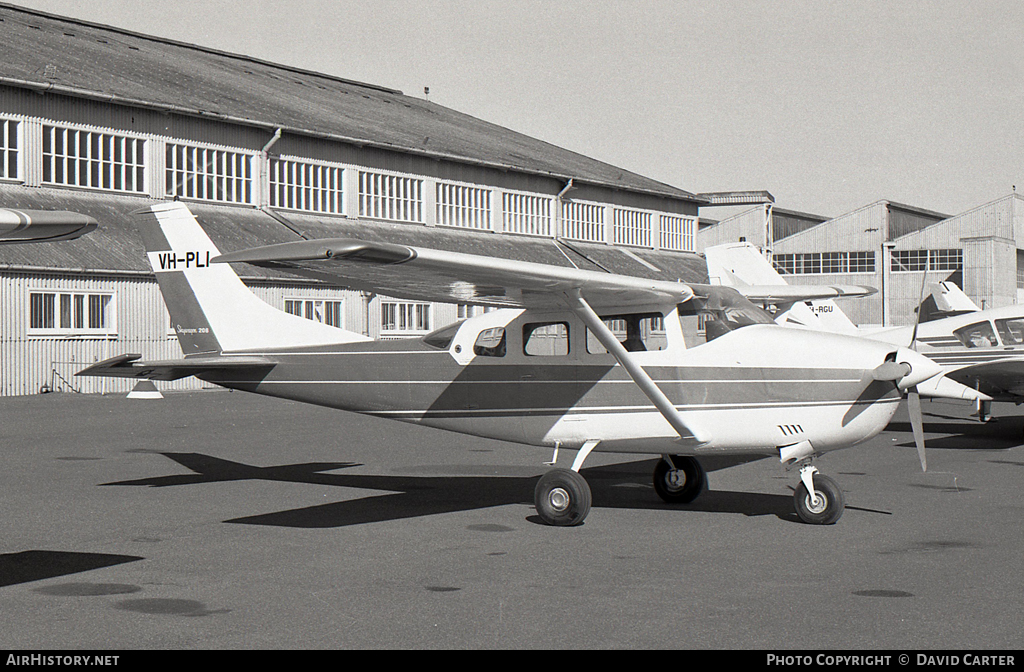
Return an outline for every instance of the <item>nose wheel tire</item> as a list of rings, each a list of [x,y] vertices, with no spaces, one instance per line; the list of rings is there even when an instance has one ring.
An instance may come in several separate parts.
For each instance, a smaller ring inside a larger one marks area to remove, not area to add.
[[[672,504],[689,503],[695,500],[706,488],[706,473],[696,458],[680,456],[672,456],[672,464],[662,458],[654,468],[653,483],[656,492],[661,499]]]
[[[814,491],[814,497],[809,493],[803,482],[798,485],[794,494],[794,500],[796,511],[800,519],[806,523],[825,525],[832,524],[839,520],[845,508],[843,495],[837,483],[829,477],[817,473],[813,475]]]
[[[535,488],[535,504],[538,514],[546,524],[556,526],[569,526],[581,524],[591,509],[592,495],[589,485],[579,473],[568,469],[554,469],[542,475]]]

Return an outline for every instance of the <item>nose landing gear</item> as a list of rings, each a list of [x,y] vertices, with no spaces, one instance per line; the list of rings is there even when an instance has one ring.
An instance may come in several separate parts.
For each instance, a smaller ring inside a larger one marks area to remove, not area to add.
[[[832,479],[819,473],[816,468],[808,464],[801,467],[801,481],[794,494],[794,503],[798,517],[806,523],[826,525],[835,523],[841,516],[845,507],[843,495],[837,483]]]

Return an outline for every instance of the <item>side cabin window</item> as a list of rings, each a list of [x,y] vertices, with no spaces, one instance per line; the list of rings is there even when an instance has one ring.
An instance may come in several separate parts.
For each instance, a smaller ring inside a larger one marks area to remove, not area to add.
[[[953,335],[964,345],[969,348],[986,347],[992,347],[998,344],[991,323],[986,321],[978,323],[972,324],[953,331]]]
[[[528,356],[565,356],[569,354],[569,326],[567,322],[546,322],[544,323],[529,323],[523,325],[523,353]]]
[[[504,357],[506,353],[506,336],[504,327],[494,327],[482,331],[478,336],[474,344],[473,351],[475,355],[489,357]]]
[[[1005,319],[1001,320],[996,320],[996,327],[1000,338],[1003,344],[1007,346],[1024,344],[1024,319]]]
[[[667,338],[665,330],[663,316],[659,313],[638,313],[610,316],[601,316],[604,323],[628,352],[658,351],[667,349]],[[594,333],[588,327],[586,345],[588,354],[607,354],[607,350]]]

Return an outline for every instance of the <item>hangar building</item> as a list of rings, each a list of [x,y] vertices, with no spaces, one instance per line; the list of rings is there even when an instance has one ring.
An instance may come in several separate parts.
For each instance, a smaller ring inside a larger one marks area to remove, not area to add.
[[[5,55],[0,64],[0,207],[78,211],[96,218],[101,228],[76,241],[0,247],[0,395],[30,394],[52,389],[91,392],[128,391],[127,381],[72,376],[93,361],[133,351],[149,359],[182,356],[130,213],[153,203],[176,198],[187,202],[222,251],[302,239],[350,236],[671,280],[707,281],[703,259],[693,254],[699,209],[705,198],[395,90],[0,3]],[[408,337],[428,332],[480,308],[418,303],[359,293],[249,266],[235,268],[262,299],[283,310],[378,338]],[[201,384],[189,378],[163,388],[182,389]]]
[[[791,282],[805,284],[856,284],[874,287],[879,292],[867,298],[839,300],[839,305],[854,322],[862,326],[897,326],[913,324],[923,287],[946,279],[955,283],[981,308],[993,308],[1018,303],[1024,295],[1024,198],[1015,193],[954,216],[883,200],[832,219],[788,213],[784,227],[771,224],[779,209],[758,206],[699,230],[697,250],[743,239],[770,253],[774,266]]]

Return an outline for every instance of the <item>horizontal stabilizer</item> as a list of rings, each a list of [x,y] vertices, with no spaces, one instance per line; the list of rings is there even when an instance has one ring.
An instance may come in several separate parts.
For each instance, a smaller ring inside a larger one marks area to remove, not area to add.
[[[170,381],[194,375],[231,371],[237,373],[242,371],[254,374],[267,373],[276,363],[260,357],[226,357],[216,356],[169,360],[141,361],[141,354],[123,354],[99,362],[76,373],[77,376],[114,377]]]
[[[878,292],[874,287],[855,285],[749,285],[733,287],[749,300],[772,303],[800,301],[846,297],[860,297],[869,296]]]

